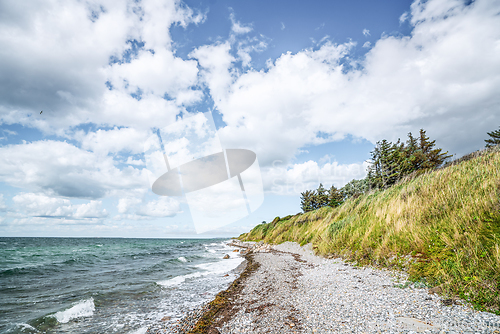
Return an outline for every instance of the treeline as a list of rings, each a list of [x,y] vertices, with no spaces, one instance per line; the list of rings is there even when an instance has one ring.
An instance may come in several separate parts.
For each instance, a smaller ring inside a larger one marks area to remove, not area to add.
[[[409,133],[406,143],[399,140],[395,143],[384,140],[377,142],[376,146],[371,153],[371,163],[368,169],[367,179],[370,188],[384,189],[390,187],[404,177],[417,171],[433,169],[442,165],[446,159],[451,157],[448,152],[444,152],[439,148],[435,148],[435,140],[430,141],[425,130],[421,129],[418,138],[413,137],[412,132]]]
[[[343,187],[339,189],[332,185],[327,191],[321,183],[316,190],[307,190],[301,193],[301,208],[305,213],[328,205],[332,207],[340,205],[350,197],[356,197],[372,189],[385,189],[393,185],[406,176],[423,172],[440,167],[451,155],[435,147],[435,140],[430,140],[425,130],[421,129],[418,137],[414,137],[410,131],[406,143],[399,140],[395,143],[384,140],[377,142],[375,147],[371,154],[371,160],[367,170],[367,177],[360,180],[352,180]],[[489,138],[485,140],[487,149],[500,144],[500,129],[487,133]]]
[[[371,189],[384,189],[390,187],[404,177],[416,172],[430,170],[441,166],[450,156],[447,152],[443,152],[442,149],[435,147],[435,140],[431,140],[426,134],[426,130],[421,129],[417,138],[410,132],[406,143],[399,140],[395,143],[384,140],[377,142],[375,147],[371,154],[371,161],[367,171],[367,177],[360,180],[353,180],[338,190],[334,185],[327,191],[321,183],[316,190],[307,190],[301,194],[301,209],[305,212],[312,211],[327,205],[334,207],[340,205],[346,200],[351,197],[356,197],[366,192]]]

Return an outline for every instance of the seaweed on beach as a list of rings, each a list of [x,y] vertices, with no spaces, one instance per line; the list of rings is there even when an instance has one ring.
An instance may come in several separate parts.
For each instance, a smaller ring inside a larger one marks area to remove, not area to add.
[[[217,327],[219,327],[231,317],[231,316],[237,312],[235,305],[230,301],[243,289],[245,280],[261,266],[253,259],[253,254],[251,252],[245,256],[247,262],[247,266],[236,280],[231,284],[229,288],[218,293],[213,301],[208,304],[206,312],[201,317],[187,334],[214,334],[218,333]]]

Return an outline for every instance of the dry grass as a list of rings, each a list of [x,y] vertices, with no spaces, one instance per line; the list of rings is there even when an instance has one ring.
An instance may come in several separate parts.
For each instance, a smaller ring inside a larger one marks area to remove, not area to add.
[[[389,189],[370,193],[348,201],[336,209],[327,207],[311,212],[275,220],[271,223],[258,225],[250,232],[239,237],[245,240],[263,240],[270,243],[280,243],[286,241],[295,241],[303,244],[312,242],[318,254],[339,256],[361,264],[372,264],[382,266],[396,266],[406,269],[414,280],[425,279],[430,285],[441,285],[446,295],[457,295],[472,302],[479,309],[500,313],[500,153],[498,149],[483,152],[473,159],[425,174],[398,184]]]

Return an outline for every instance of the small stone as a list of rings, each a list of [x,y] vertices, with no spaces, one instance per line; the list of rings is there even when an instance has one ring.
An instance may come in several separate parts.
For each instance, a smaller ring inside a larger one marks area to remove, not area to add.
[[[228,259],[231,257],[227,254],[222,258],[224,259]]]

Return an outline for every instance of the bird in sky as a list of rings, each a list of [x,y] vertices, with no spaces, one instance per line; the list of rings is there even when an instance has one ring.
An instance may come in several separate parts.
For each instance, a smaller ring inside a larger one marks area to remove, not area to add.
[[[39,112],[41,113],[39,114],[42,114],[43,110]]]

